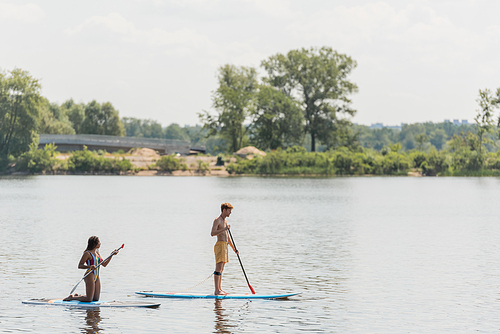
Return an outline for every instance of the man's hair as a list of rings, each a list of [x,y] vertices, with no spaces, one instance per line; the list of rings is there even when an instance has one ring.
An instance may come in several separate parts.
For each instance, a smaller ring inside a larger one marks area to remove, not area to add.
[[[233,209],[233,206],[229,203],[224,203],[222,204],[221,205],[221,212],[226,209]]]

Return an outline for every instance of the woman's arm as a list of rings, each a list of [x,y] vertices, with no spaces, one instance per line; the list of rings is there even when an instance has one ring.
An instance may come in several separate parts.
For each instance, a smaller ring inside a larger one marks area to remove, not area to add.
[[[106,267],[109,263],[114,255],[118,254],[119,251],[117,250],[115,250],[108,259],[106,259],[103,263],[102,261],[102,266]]]
[[[89,252],[84,252],[84,253],[81,258],[79,263],[78,266],[79,269],[85,269],[85,270],[89,269],[94,270],[95,268],[95,266],[93,265],[89,266],[85,263],[89,260],[90,256],[88,253]]]

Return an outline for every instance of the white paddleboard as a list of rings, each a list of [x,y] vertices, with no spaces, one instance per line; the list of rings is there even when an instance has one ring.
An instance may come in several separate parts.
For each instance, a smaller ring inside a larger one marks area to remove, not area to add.
[[[66,306],[84,308],[114,307],[146,307],[153,308],[161,305],[158,303],[154,303],[131,301],[101,301],[83,302],[75,300],[68,301],[64,301],[61,299],[29,299],[31,300],[22,301],[23,304],[40,305],[49,305]]]
[[[278,294],[260,295],[254,294],[239,294],[217,295],[197,294],[175,293],[158,292],[148,291],[139,291],[134,293],[148,297],[171,298],[186,298],[190,299],[194,298],[215,299],[285,299],[292,296],[298,295],[299,293]]]

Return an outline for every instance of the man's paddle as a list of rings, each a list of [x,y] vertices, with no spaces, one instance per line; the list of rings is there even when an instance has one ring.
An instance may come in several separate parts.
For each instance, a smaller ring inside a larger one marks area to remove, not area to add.
[[[248,280],[247,276],[243,267],[241,260],[237,251],[236,244],[235,246],[234,240],[230,231],[230,229],[228,229],[232,242],[232,243],[234,247],[240,264],[246,280],[249,287],[253,295],[255,292],[253,288],[250,284]]]
[[[117,249],[114,250],[109,257],[108,256],[105,260],[98,264],[98,265],[96,268],[96,269],[102,265],[100,264],[102,264],[112,257],[114,255],[113,253],[120,250],[120,249],[124,248],[124,244],[122,244],[122,246]],[[75,285],[75,287],[71,290],[70,295],[75,291],[77,287],[90,273],[94,271],[95,270],[91,270],[86,274],[85,274],[83,278]]]

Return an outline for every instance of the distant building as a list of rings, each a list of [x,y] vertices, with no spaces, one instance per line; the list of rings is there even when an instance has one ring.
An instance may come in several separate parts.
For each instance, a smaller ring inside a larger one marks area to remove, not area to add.
[[[454,119],[453,122],[452,122],[448,119],[445,119],[444,122],[446,123],[453,123],[453,124],[458,126],[459,125],[472,125],[472,123],[469,123],[468,120],[464,120],[464,119],[460,121],[458,119]]]
[[[371,125],[370,128],[371,129],[380,129],[384,128],[384,127],[383,123],[375,123]]]

